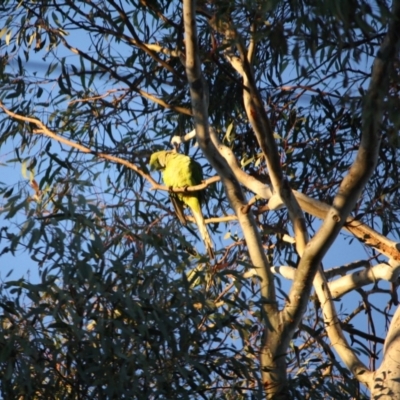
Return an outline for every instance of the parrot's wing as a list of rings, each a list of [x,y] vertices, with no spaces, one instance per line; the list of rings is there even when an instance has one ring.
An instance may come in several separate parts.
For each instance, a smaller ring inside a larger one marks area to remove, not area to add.
[[[192,159],[191,158],[190,168],[192,176],[192,184],[193,186],[197,185],[202,184],[203,180],[203,170],[201,165],[196,161]],[[202,190],[194,193],[199,199],[201,204],[202,203],[206,203],[205,190]]]
[[[193,180],[197,183],[195,184],[200,184],[203,180],[203,170],[201,165],[196,161],[192,159],[191,162],[191,167],[193,178]]]
[[[184,213],[183,209],[184,209],[183,203],[175,194],[171,194],[170,197],[172,203],[176,214],[180,222],[185,226],[187,225],[187,222]]]

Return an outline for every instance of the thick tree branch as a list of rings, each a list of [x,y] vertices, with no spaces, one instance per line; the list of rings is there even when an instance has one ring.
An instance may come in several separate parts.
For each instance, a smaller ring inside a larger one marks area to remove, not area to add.
[[[396,282],[400,274],[400,264],[389,262],[389,264],[384,263],[378,264],[372,267],[360,270],[352,273],[345,276],[329,282],[329,288],[333,299],[334,298],[338,298],[349,292],[367,285],[376,283],[381,280],[384,280],[390,282]]]
[[[348,173],[343,180],[321,228],[309,243],[299,263],[296,279],[289,294],[289,301],[285,309],[285,318],[291,319],[297,324],[302,318],[303,310],[292,306],[302,297],[310,293],[313,280],[315,288],[324,311],[325,322],[327,326],[327,332],[332,343],[346,365],[359,380],[370,387],[371,375],[367,374],[365,368],[348,344],[339,326],[325,277],[319,267],[323,257],[333,242],[355,205],[361,192],[374,170],[377,162],[381,138],[379,128],[382,118],[384,97],[387,95],[389,70],[398,49],[400,30],[400,1],[395,1],[394,10],[388,32],[374,61],[370,85],[363,105],[362,134],[360,147],[355,160]]]
[[[201,71],[197,41],[195,14],[195,2],[191,0],[183,0],[183,7],[184,23],[186,39],[186,71],[190,87],[191,101],[197,140],[201,149],[210,163],[217,171],[224,186],[227,197],[237,217],[243,232],[252,262],[262,280],[261,285],[261,293],[267,302],[264,307],[269,323],[276,327],[279,322],[277,318],[277,308],[273,278],[267,259],[263,251],[261,239],[253,216],[251,212],[243,213],[243,208],[246,204],[241,188],[228,164],[220,155],[210,137],[208,119],[206,88]]]
[[[400,265],[389,261],[389,264],[383,263],[378,264],[372,267],[364,268],[331,281],[327,282],[331,295],[332,299],[337,299],[354,290],[370,284],[374,284],[382,280],[389,282],[393,282],[397,281],[400,274]],[[275,266],[270,269],[276,274],[278,274],[287,279],[294,280],[296,276],[297,269],[289,266]],[[255,275],[255,271],[247,272],[245,277],[249,277]]]
[[[314,279],[314,284],[315,290],[321,305],[325,328],[331,343],[341,359],[356,378],[368,387],[370,387],[372,378],[372,373],[368,368],[358,357],[352,346],[348,344],[347,340],[341,328],[340,321],[337,315],[332,296],[329,289],[329,285],[321,268],[319,268]]]
[[[351,217],[347,217],[341,228],[350,232],[366,245],[374,248],[381,253],[385,255],[390,259],[400,261],[400,249],[398,244],[382,235],[362,222]],[[331,208],[330,206],[317,200],[311,198],[299,192],[293,191],[301,207],[304,211],[321,219],[325,220]]]
[[[287,208],[293,227],[297,251],[301,256],[308,240],[308,236],[303,213],[291,191],[289,184],[282,172],[280,159],[272,128],[259,92],[255,82],[253,71],[248,59],[248,54],[236,29],[229,23],[224,24],[227,39],[234,43],[239,52],[240,57],[235,56],[231,46],[226,49],[225,55],[231,64],[242,77],[244,86],[243,97],[246,113],[265,157],[268,170],[274,194],[280,197]]]
[[[389,399],[396,398],[400,392],[399,366],[398,355],[400,344],[400,307],[398,307],[392,319],[385,341],[383,352],[383,359],[381,364],[377,371],[374,374],[374,384],[371,390],[371,399],[377,400],[380,399]]]
[[[389,65],[393,58],[398,41],[398,37],[394,29],[400,28],[397,21],[395,27],[393,23],[374,63],[370,87],[367,93],[363,111],[363,131],[359,150],[355,161],[344,179],[334,200],[333,205],[329,210],[322,226],[307,247],[298,268],[299,280],[293,285],[289,295],[290,301],[286,310],[288,318],[301,319],[302,312],[294,314],[292,307],[304,294],[310,292],[314,275],[322,259],[346,221],[350,212],[354,207],[362,190],[376,166],[380,141],[379,125],[382,117],[382,103],[388,89],[388,71]]]

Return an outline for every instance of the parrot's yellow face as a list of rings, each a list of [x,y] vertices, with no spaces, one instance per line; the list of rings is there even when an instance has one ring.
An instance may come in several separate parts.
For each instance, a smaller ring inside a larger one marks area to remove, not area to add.
[[[151,155],[149,163],[151,171],[152,170],[161,170],[165,168],[166,151],[159,151],[157,152],[156,152]]]

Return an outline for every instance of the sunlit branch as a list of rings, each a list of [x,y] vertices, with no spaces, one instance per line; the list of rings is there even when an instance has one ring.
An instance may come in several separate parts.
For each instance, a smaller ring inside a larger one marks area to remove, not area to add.
[[[350,271],[361,268],[370,268],[371,264],[369,260],[358,260],[360,261],[355,261],[345,265],[343,265],[339,267],[335,267],[327,270],[325,268],[324,272],[327,279],[330,279],[336,276],[344,276]]]
[[[165,55],[167,55],[174,58],[181,58],[183,55],[180,51],[176,50],[169,49],[165,47],[163,47],[157,44],[144,43],[145,46],[149,49],[155,52],[161,53]]]
[[[252,67],[248,60],[249,55],[242,42],[242,39],[234,27],[229,23],[224,24],[227,40],[232,42],[238,50],[240,57],[236,56],[231,46],[226,49],[225,55],[233,67],[243,77],[243,97],[246,113],[265,157],[268,170],[274,195],[279,196],[287,207],[290,219],[291,219],[296,240],[296,247],[297,251],[301,256],[308,240],[308,236],[303,213],[292,193],[289,184],[285,178],[282,171],[279,154],[269,119],[267,115],[258,89],[255,83]]]
[[[347,217],[345,224],[342,225],[341,229],[344,229],[350,232],[360,240],[364,244],[372,247],[389,258],[400,261],[400,249],[398,243],[395,242],[389,239],[362,222],[351,217]],[[311,198],[301,192],[293,191],[301,207],[304,211],[325,221],[331,206]]]
[[[247,60],[250,65],[252,66],[257,47],[257,41],[256,37],[257,27],[257,18],[254,18],[252,23],[250,27],[250,34],[251,34],[250,38],[250,42],[247,54]]]
[[[220,181],[220,177],[216,176],[214,176],[203,181],[203,183],[195,186],[178,188],[168,188],[167,186],[159,184],[153,184],[153,187],[149,190],[159,190],[177,193],[193,192],[203,190],[205,189],[212,184],[216,182]]]
[[[396,265],[389,262],[389,264],[381,263],[374,266],[350,273],[327,283],[333,299],[337,299],[350,292],[370,284],[374,284],[382,280],[390,282],[395,282],[398,278],[400,274],[400,265]],[[286,279],[294,280],[296,275],[297,269],[289,266],[275,266],[270,269],[276,274],[278,274]]]
[[[95,96],[88,97],[80,99],[76,99],[69,102],[68,104],[71,105],[77,103],[89,102],[98,100],[103,99],[109,96],[113,93],[121,92],[121,91],[125,93],[129,90],[127,89],[109,89],[111,90],[107,90],[104,94]]]
[[[329,284],[325,277],[321,268],[319,268],[313,281],[315,290],[320,303],[326,331],[331,342],[341,359],[358,380],[369,387],[373,374],[363,362],[359,358],[353,347],[348,342],[341,328],[340,321],[336,312],[332,296],[329,289]]]
[[[206,84],[202,76],[197,38],[195,14],[195,2],[190,0],[183,1],[183,11],[185,32],[186,56],[186,72],[190,87],[193,117],[196,133],[196,137],[200,147],[211,164],[217,171],[225,188],[226,195],[235,213],[242,228],[252,262],[259,270],[259,274],[262,278],[261,289],[263,296],[269,300],[269,304],[265,304],[265,309],[271,319],[271,323],[275,325],[277,323],[276,316],[277,306],[275,302],[275,290],[272,275],[269,270],[268,261],[262,249],[262,242],[253,216],[251,212],[243,213],[243,207],[246,206],[244,197],[241,188],[229,166],[224,159],[219,153],[215,145],[210,138],[208,119],[207,102],[207,91]]]

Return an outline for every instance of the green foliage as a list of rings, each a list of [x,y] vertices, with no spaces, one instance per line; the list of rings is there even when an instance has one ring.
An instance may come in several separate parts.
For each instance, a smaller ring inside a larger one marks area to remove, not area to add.
[[[166,192],[152,192],[144,176],[125,165],[100,157],[104,154],[129,161],[146,174],[148,157],[154,150],[167,148],[172,135],[182,135],[193,129],[187,80],[181,59],[186,47],[180,1],[27,1],[3,1],[0,7],[0,101],[13,113],[41,120],[64,143],[45,135],[33,124],[0,114],[1,169],[24,166],[21,182],[1,182],[0,259],[5,256],[15,270],[19,257],[29,258],[41,281],[6,279],[2,285],[0,323],[0,391],[2,398],[19,399],[199,399],[259,399],[263,397],[258,358],[262,334],[261,311],[257,279],[244,279],[241,274],[250,268],[246,245],[234,221],[211,224],[214,236],[227,235],[219,249],[224,261],[222,269],[209,265],[193,249],[198,245],[189,228],[182,228],[170,209]],[[223,24],[229,16],[246,45],[256,42],[253,60],[255,78],[275,131],[282,167],[293,188],[328,204],[355,156],[360,138],[362,100],[370,74],[370,66],[387,27],[390,6],[387,1],[246,0],[241,1],[198,2],[198,38],[204,75],[208,85],[210,119],[222,141],[231,148],[246,172],[266,181],[266,165],[243,108],[243,83],[222,53],[228,41],[207,22],[207,12],[215,14],[217,23]],[[399,120],[398,71],[391,71],[391,90],[385,110],[380,164],[354,210],[360,220],[400,238],[398,136]],[[293,398],[364,398],[331,353],[322,357],[326,344],[322,332],[315,342],[309,329],[324,331],[317,312],[310,310],[287,358]],[[288,232],[286,211],[258,214],[264,247],[271,261],[296,265],[298,258],[292,246],[281,238]],[[217,218],[232,214],[220,183],[208,188],[208,215]],[[202,164],[205,178],[215,174],[190,142],[184,150]],[[314,218],[307,216],[308,227],[312,230]],[[85,146],[86,153],[71,144]]]
[[[224,343],[220,335],[224,330],[227,334],[240,326],[231,307],[224,310],[207,303],[202,293],[190,291],[185,280],[178,276],[172,278],[163,265],[143,266],[131,253],[112,261],[114,267],[104,270],[102,265],[91,265],[91,259],[70,266],[61,259],[58,264],[63,271],[64,280],[61,286],[55,275],[42,273],[42,283],[35,285],[23,281],[6,283],[14,300],[2,299],[4,313],[2,317],[0,373],[4,398],[126,398],[189,398],[195,393],[201,398],[210,398],[218,391],[219,381],[235,381],[232,391],[239,394],[252,382],[257,393],[257,371],[248,369],[250,355],[240,354],[232,344]],[[19,302],[26,296],[24,306]],[[86,252],[81,250],[82,258]]]

